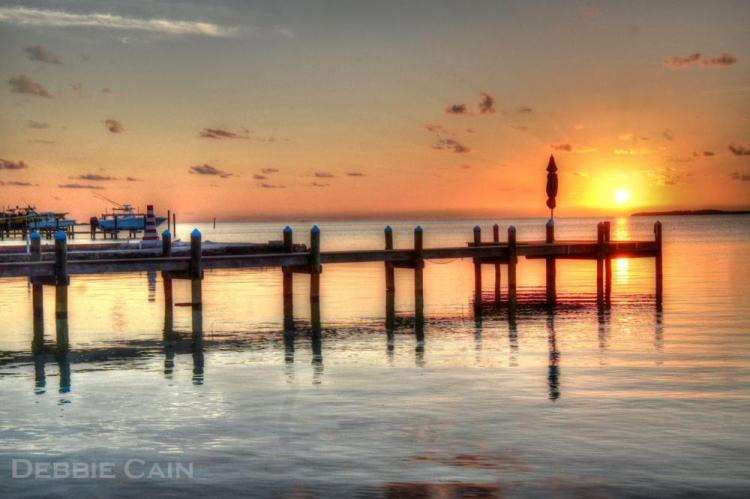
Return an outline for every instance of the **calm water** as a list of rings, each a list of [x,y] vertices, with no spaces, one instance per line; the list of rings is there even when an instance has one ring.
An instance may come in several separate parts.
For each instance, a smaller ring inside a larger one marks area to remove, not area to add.
[[[31,290],[25,279],[2,280],[0,292],[0,491],[19,497],[56,494],[177,496],[186,493],[288,497],[345,496],[429,497],[646,496],[745,496],[750,487],[750,218],[739,217],[664,217],[665,299],[662,314],[654,309],[652,259],[614,261],[613,309],[601,314],[592,302],[595,290],[594,262],[558,262],[559,309],[553,314],[532,303],[522,306],[515,323],[489,302],[480,318],[472,312],[473,278],[471,261],[428,262],[425,269],[425,329],[415,336],[412,272],[397,269],[396,322],[392,335],[386,331],[383,264],[328,265],[321,277],[322,334],[310,331],[306,276],[295,275],[295,337],[283,334],[280,270],[208,271],[203,284],[203,348],[192,344],[190,307],[175,306],[174,325],[178,337],[165,336],[162,279],[153,273],[73,277],[70,287],[70,354],[54,356],[54,289],[45,289],[47,355],[32,357]],[[39,462],[113,462],[116,479],[11,479],[11,459]],[[425,228],[425,246],[466,244],[476,222],[488,237],[493,220],[394,223],[396,247],[410,247],[415,224]],[[322,222],[323,249],[382,247],[384,222]],[[281,224],[197,224],[208,241],[279,240]],[[169,463],[192,464],[194,477],[128,479],[123,468],[134,458],[137,473],[159,463],[166,474]],[[544,263],[522,259],[519,265],[520,292],[533,301],[544,286]],[[652,219],[613,219],[613,238],[652,238]],[[557,238],[595,238],[595,219],[559,219]],[[543,238],[543,219],[499,220],[501,227],[516,224],[520,240]],[[175,303],[190,302],[190,282],[174,281]],[[293,224],[297,242],[305,242],[311,222]],[[490,301],[493,269],[486,265],[484,283]],[[178,236],[186,237],[194,225],[179,225]]]

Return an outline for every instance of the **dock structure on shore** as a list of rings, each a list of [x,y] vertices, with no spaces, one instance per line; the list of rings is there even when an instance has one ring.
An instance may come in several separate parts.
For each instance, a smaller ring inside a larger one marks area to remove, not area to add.
[[[122,251],[105,246],[95,250],[96,245],[86,245],[79,251],[68,251],[66,234],[62,231],[55,234],[53,251],[43,252],[40,234],[31,234],[29,255],[7,251],[0,253],[0,278],[29,277],[33,288],[34,346],[43,344],[43,284],[56,286],[56,326],[59,348],[68,348],[67,307],[70,276],[90,274],[140,272],[161,272],[164,281],[165,305],[165,331],[170,324],[173,311],[172,279],[187,279],[191,281],[193,331],[202,333],[202,281],[205,271],[216,269],[280,267],[283,275],[282,293],[285,331],[293,329],[293,279],[295,273],[310,274],[311,323],[313,330],[320,330],[320,282],[324,265],[348,263],[383,262],[385,267],[386,325],[393,320],[396,269],[409,269],[414,272],[415,322],[417,331],[424,322],[423,274],[425,260],[473,258],[475,279],[474,300],[477,314],[482,312],[482,265],[493,265],[495,302],[500,303],[500,266],[507,266],[507,304],[509,315],[515,315],[518,302],[517,266],[520,255],[530,259],[544,259],[546,264],[546,303],[550,308],[556,305],[556,260],[592,260],[596,262],[596,303],[604,309],[611,305],[612,274],[611,259],[624,257],[631,258],[647,257],[655,259],[655,299],[657,310],[661,309],[663,291],[662,252],[662,229],[660,221],[654,224],[654,240],[615,241],[611,239],[609,221],[597,224],[597,240],[556,240],[554,232],[554,223],[551,219],[546,226],[546,236],[544,241],[518,241],[516,227],[507,227],[507,241],[500,241],[498,225],[493,226],[493,241],[483,241],[480,227],[473,227],[473,240],[463,247],[423,248],[423,228],[415,227],[413,248],[394,248],[392,228],[384,229],[384,249],[332,251],[321,251],[319,227],[311,227],[309,247],[293,244],[292,228],[283,229],[283,242],[269,245],[235,245],[233,254],[216,254],[203,245],[201,233],[196,229],[190,235],[190,246],[174,247],[169,230],[163,233],[161,248]]]

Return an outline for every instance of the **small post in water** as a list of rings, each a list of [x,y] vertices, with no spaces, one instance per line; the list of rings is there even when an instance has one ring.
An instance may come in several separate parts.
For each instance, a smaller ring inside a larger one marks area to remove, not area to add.
[[[501,268],[499,263],[494,263],[494,297],[496,304],[500,302],[501,294]],[[499,225],[494,223],[493,228],[493,243],[499,244]]]
[[[203,274],[202,269],[202,260],[201,233],[196,227],[191,234],[191,248],[190,271],[190,276],[194,279],[201,279]]]
[[[610,257],[610,250],[609,245],[611,238],[611,225],[609,221],[605,221],[603,224],[604,237],[605,253],[605,304],[607,308],[611,308],[612,280],[612,261]]]
[[[414,286],[415,296],[415,326],[419,331],[423,327],[424,323],[423,272],[424,263],[423,254],[423,230],[421,226],[417,226],[414,231],[414,274],[415,282]]]
[[[473,260],[474,266],[474,305],[477,310],[481,309],[482,294],[482,269],[480,257],[475,256]],[[478,225],[473,228],[473,245],[478,248],[481,247],[481,229]]]
[[[386,260],[385,265],[385,275],[386,293],[395,293],[395,271],[394,264]],[[393,250],[393,232],[391,226],[386,226],[384,230],[385,242],[385,250]]]
[[[603,305],[604,293],[603,287],[604,283],[604,225],[602,221],[597,224],[597,234],[596,269],[597,303],[600,307]]]
[[[515,313],[517,302],[517,278],[516,274],[517,260],[517,252],[516,229],[513,225],[508,228],[508,295],[509,307],[511,314]]]
[[[553,257],[546,257],[546,298],[548,306],[554,306],[556,302],[556,259]],[[554,220],[550,218],[546,224],[546,243],[550,244],[555,242],[554,227]]]
[[[171,234],[169,230],[162,231],[162,256],[167,257],[171,256],[172,246],[172,241]]]
[[[42,352],[44,337],[44,323],[43,300],[43,285],[32,278],[32,294],[33,316],[33,332],[32,353],[36,354]],[[35,229],[30,236],[31,261],[41,261],[41,236]]]
[[[321,269],[320,258],[320,230],[317,225],[312,227],[310,234],[310,283],[311,287],[310,292],[310,298],[311,302],[319,302],[320,294],[320,273]]]
[[[287,267],[282,267],[283,304],[284,322],[284,328],[287,332],[293,329],[293,271]],[[286,226],[283,230],[283,240],[284,252],[289,253],[293,252],[293,232],[290,226]]]
[[[654,223],[654,229],[656,248],[655,262],[656,302],[657,310],[661,311],[663,299],[663,273],[662,250],[662,225],[660,221]]]
[[[55,259],[54,270],[57,285],[63,284],[65,285],[69,284],[69,279],[67,271],[67,237],[63,231],[57,231],[55,234]]]

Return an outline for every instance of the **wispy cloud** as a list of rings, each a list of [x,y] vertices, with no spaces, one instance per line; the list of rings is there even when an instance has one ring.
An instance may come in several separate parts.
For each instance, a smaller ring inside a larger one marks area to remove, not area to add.
[[[135,182],[142,181],[142,179],[137,178],[129,176],[125,178],[126,181],[131,182]]]
[[[269,174],[278,173],[280,169],[276,168],[264,168],[260,171],[264,174]]]
[[[25,187],[32,186],[33,184],[29,182],[21,181],[0,181],[0,186],[12,186]]]
[[[110,30],[151,32],[167,35],[194,35],[214,37],[229,37],[240,33],[238,28],[222,26],[214,23],[165,19],[156,18],[150,19],[135,18],[111,14],[93,13],[78,14],[59,10],[38,9],[22,7],[0,7],[0,22],[8,23],[22,26],[31,26],[65,28],[82,27]]]
[[[478,106],[479,112],[482,114],[490,114],[496,112],[495,105],[495,100],[492,96],[485,92],[480,92],[480,100]]]
[[[30,60],[53,64],[61,64],[61,59],[56,54],[45,48],[39,45],[25,47],[24,51],[27,55]]]
[[[266,180],[268,177],[266,175],[260,174],[254,174],[253,177],[256,180]]]
[[[272,184],[266,183],[259,183],[258,186],[259,187],[266,189],[278,189],[285,188],[285,186],[283,185]]]
[[[316,182],[312,182],[310,185],[314,187],[327,187],[331,184],[325,184]]]
[[[248,131],[244,129],[239,133],[221,129],[208,128],[204,128],[198,135],[203,138],[216,139],[248,139]]]
[[[551,147],[554,150],[569,152],[571,152],[573,149],[572,145],[568,143],[561,143],[559,144],[552,144]]]
[[[465,114],[468,112],[468,108],[466,104],[453,104],[446,107],[445,112],[449,114]]]
[[[515,111],[518,113],[524,113],[526,114],[531,113],[534,111],[533,110],[530,106],[524,105],[525,106],[520,106],[515,108]]]
[[[443,138],[439,137],[436,143],[433,147],[434,149],[443,150],[450,150],[456,153],[466,153],[470,152],[470,148],[460,143],[456,140],[451,138]]]
[[[105,189],[101,186],[88,184],[71,183],[67,184],[62,184],[58,185],[59,188],[70,189],[85,189],[100,190]]]
[[[664,130],[662,133],[663,138],[664,138],[669,141],[673,141],[674,139],[674,133],[669,130]]]
[[[750,155],[750,146],[745,146],[735,143],[731,143],[728,147],[732,154],[740,156]]]
[[[15,77],[9,78],[8,83],[12,92],[20,93],[38,96],[40,97],[51,98],[52,96],[46,88],[41,84],[24,75],[20,75]]]
[[[748,174],[741,174],[738,172],[734,172],[732,175],[732,179],[741,181],[750,182],[750,175]]]
[[[347,172],[346,175],[350,177],[364,177],[367,175],[361,172]]]
[[[314,173],[314,176],[317,178],[333,178],[334,176],[332,173],[323,171],[318,171]]]
[[[724,53],[716,57],[707,57],[700,53],[693,53],[686,56],[680,56],[674,55],[664,60],[664,65],[669,68],[680,69],[698,65],[718,68],[727,67],[736,64],[738,61],[737,57],[728,53]]]
[[[108,175],[104,175],[92,173],[82,174],[75,177],[69,177],[72,179],[78,180],[95,181],[100,182],[116,180],[116,178]]]
[[[0,170],[15,170],[26,169],[28,168],[28,164],[21,160],[16,161],[3,159],[0,159]]]
[[[109,132],[119,134],[125,132],[124,128],[121,123],[117,120],[113,119],[108,119],[103,122],[105,127]]]
[[[233,174],[207,164],[200,165],[192,166],[189,169],[189,173],[193,174],[211,176],[217,176],[221,178],[227,178],[232,176]]]
[[[36,120],[28,120],[27,123],[27,127],[34,129],[47,129],[51,126],[48,123],[35,121]]]

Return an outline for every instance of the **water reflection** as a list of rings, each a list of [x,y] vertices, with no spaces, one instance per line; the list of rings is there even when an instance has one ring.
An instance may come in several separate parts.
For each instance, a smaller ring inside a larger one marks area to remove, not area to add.
[[[560,369],[559,365],[560,361],[560,353],[558,349],[554,324],[554,316],[552,313],[548,313],[547,320],[547,327],[549,350],[548,384],[549,388],[549,400],[557,400],[560,396]]]

